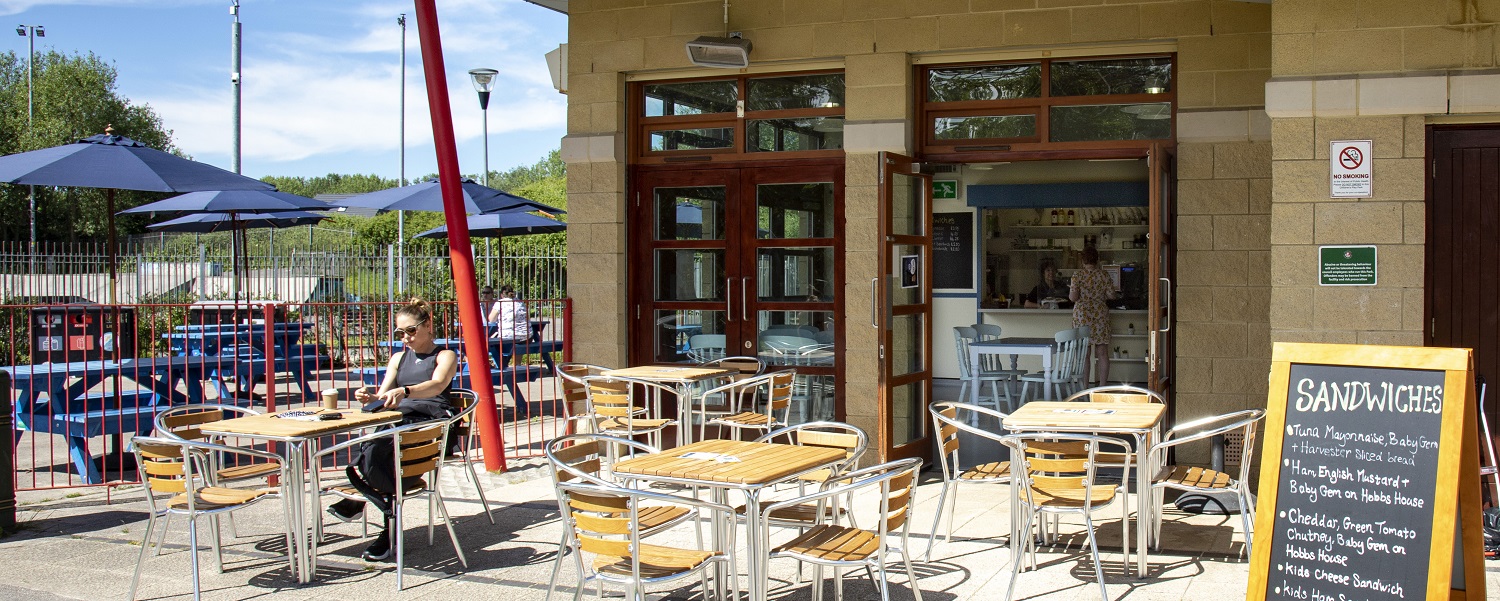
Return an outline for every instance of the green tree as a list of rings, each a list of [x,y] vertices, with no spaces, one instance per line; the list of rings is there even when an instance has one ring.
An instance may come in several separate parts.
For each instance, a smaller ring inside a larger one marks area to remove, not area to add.
[[[117,71],[112,64],[93,54],[66,54],[50,51],[37,54],[34,69],[34,117],[28,126],[27,101],[28,81],[25,56],[10,52],[0,53],[0,154],[10,154],[61,145],[105,131],[111,125],[114,134],[126,136],[160,150],[183,155],[172,143],[172,132],[164,128],[161,118],[147,105],[134,103],[117,92]],[[37,187],[36,192],[38,236],[40,240],[103,240],[107,234],[105,191],[94,189]],[[24,240],[29,238],[27,187],[0,184],[0,239]],[[120,191],[115,196],[116,211],[164,198],[164,194]],[[142,232],[149,218],[142,216],[117,217],[117,231],[122,234]]]

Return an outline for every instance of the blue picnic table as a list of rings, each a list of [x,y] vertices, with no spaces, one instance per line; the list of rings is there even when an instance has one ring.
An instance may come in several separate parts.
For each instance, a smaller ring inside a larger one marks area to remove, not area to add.
[[[558,340],[540,340],[534,335],[533,338],[523,342],[507,341],[491,337],[486,338],[489,353],[494,367],[507,367],[514,356],[521,355],[536,354],[540,355],[548,374],[556,375],[554,354],[563,350],[563,342]],[[462,353],[465,344],[462,338],[438,338],[433,341],[438,348]],[[404,343],[398,340],[378,342],[378,346],[387,348],[394,352],[404,348]]]
[[[63,435],[67,438],[71,463],[86,484],[102,483],[102,477],[87,446],[88,438],[134,432],[144,436],[151,432],[156,414],[173,405],[202,402],[204,398],[202,382],[213,364],[187,357],[161,357],[155,358],[7,366],[0,367],[11,376],[12,388],[18,393],[13,412],[16,430]],[[90,391],[108,379],[117,379],[113,390]],[[178,382],[185,383],[186,393],[177,391]],[[119,377],[134,382],[133,388]],[[17,436],[12,444],[20,443]]]
[[[530,415],[529,405],[521,391],[519,384],[536,380],[544,375],[543,370],[533,366],[513,366],[503,369],[490,369],[491,381],[507,388],[515,401],[517,416],[523,418]],[[384,380],[387,370],[386,366],[362,368],[361,377],[364,384],[378,387]],[[463,364],[452,380],[452,386],[456,388],[473,389],[468,364]]]
[[[261,353],[265,352],[265,327],[260,324],[225,324],[221,325],[195,325],[177,326],[172,333],[162,334],[174,354],[182,356],[217,355],[226,350],[247,345]],[[310,324],[298,322],[272,324],[272,337],[277,355],[286,354],[285,350],[297,344]]]

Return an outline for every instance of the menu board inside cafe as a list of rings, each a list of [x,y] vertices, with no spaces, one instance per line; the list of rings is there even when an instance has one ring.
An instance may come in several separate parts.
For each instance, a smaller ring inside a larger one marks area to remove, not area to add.
[[[1483,599],[1481,575],[1478,590],[1466,583],[1463,544],[1455,544],[1456,522],[1466,509],[1460,484],[1461,428],[1467,407],[1468,350],[1406,348],[1383,356],[1378,350],[1399,348],[1347,345],[1277,344],[1272,369],[1272,384],[1252,564],[1250,598],[1314,601],[1393,601],[1430,598],[1464,598],[1465,587]],[[1447,361],[1422,365],[1421,356]],[[1311,361],[1294,359],[1303,352]]]

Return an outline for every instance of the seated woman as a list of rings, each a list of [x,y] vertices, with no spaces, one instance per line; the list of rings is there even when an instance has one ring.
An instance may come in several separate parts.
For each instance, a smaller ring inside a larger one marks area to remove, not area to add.
[[[394,336],[404,341],[404,350],[392,355],[382,384],[373,395],[362,387],[356,394],[356,399],[363,404],[366,412],[395,410],[402,413],[401,425],[447,419],[456,414],[448,398],[458,363],[457,354],[450,350],[439,350],[435,344],[431,306],[425,301],[414,299],[396,312]],[[395,492],[393,454],[389,439],[368,443],[362,447],[346,469],[346,474],[352,486],[385,515],[385,528],[361,556],[368,561],[381,561],[389,558],[391,550],[392,504]],[[328,512],[342,521],[352,521],[362,514],[364,502],[344,498],[330,506]]]

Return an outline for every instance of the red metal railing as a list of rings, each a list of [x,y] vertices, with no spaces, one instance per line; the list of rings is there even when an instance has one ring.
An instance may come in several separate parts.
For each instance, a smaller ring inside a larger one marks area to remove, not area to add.
[[[8,392],[15,421],[14,466],[17,490],[119,485],[139,480],[128,451],[130,437],[152,431],[155,415],[169,408],[200,403],[231,403],[264,412],[319,404],[319,391],[335,387],[345,410],[359,411],[351,390],[365,384],[377,384],[374,371],[387,365],[392,352],[393,315],[400,303],[226,303],[107,305],[0,305],[0,368],[11,373],[12,387]],[[496,397],[502,405],[502,429],[507,459],[538,456],[545,440],[565,434],[561,386],[548,368],[547,359],[560,363],[571,357],[571,305],[567,299],[526,300],[536,332],[531,340],[513,347],[512,369],[498,372]],[[460,328],[452,302],[434,303],[437,338],[457,340]],[[515,420],[515,396],[525,397],[534,420]],[[491,361],[502,360],[500,344],[494,344]],[[459,352],[461,375],[469,369]]]

